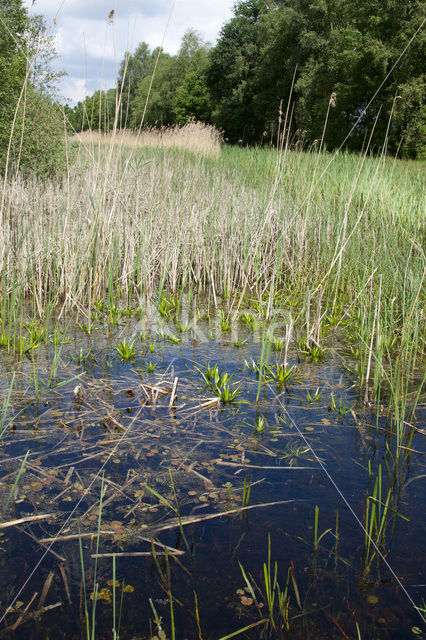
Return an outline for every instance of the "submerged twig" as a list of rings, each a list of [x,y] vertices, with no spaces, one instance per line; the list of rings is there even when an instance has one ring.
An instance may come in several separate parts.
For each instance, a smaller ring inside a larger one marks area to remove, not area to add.
[[[193,524],[203,521],[218,518],[220,517],[243,512],[249,510],[274,506],[291,503],[296,500],[285,500],[283,501],[276,501],[272,502],[240,507],[217,513],[208,514],[197,517],[182,517],[164,525],[153,529],[152,532],[153,534],[158,532],[167,530],[186,525]]]
[[[57,514],[39,514],[41,515],[30,516],[18,519],[3,523],[0,523],[0,529],[8,528],[14,526],[29,522],[51,518],[55,518]]]

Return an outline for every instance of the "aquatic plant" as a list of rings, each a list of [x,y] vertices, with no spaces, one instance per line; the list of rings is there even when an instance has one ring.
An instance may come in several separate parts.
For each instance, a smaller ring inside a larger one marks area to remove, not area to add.
[[[256,376],[256,378],[258,378],[260,374],[260,363],[255,361],[256,360],[251,359],[250,361],[244,360],[244,366],[250,373],[254,373]]]
[[[186,322],[182,323],[178,321],[175,322],[177,330],[181,333],[186,333],[192,330],[192,323]]]
[[[271,546],[270,537],[268,534],[268,552],[267,559],[263,566],[262,578],[263,588],[257,584],[252,575],[246,573],[241,563],[239,565],[250,595],[257,609],[265,628],[276,637],[277,632],[281,636],[282,632],[288,633],[291,627],[290,620],[290,605],[289,584],[291,579],[294,593],[298,607],[302,610],[302,606],[295,576],[294,566],[292,563],[287,572],[287,576],[284,588],[281,587],[278,580],[278,567],[277,562],[271,565]],[[263,603],[266,602],[266,612],[263,611]]]
[[[265,428],[265,421],[263,417],[262,416],[258,416],[257,420],[254,427],[254,434],[260,434],[264,432]]]
[[[322,363],[325,359],[327,354],[327,349],[320,346],[316,344],[312,345],[302,341],[299,343],[300,347],[300,352],[306,356],[308,360],[318,364]]]
[[[409,520],[398,511],[395,504],[391,504],[396,498],[390,486],[385,493],[383,485],[382,468],[379,464],[378,473],[374,481],[373,489],[372,493],[367,495],[365,509],[365,539],[362,563],[364,572],[364,578],[366,578],[371,568],[374,559],[388,554],[387,543],[386,545],[388,524],[399,517],[407,521]],[[372,476],[371,465],[369,462],[369,467],[370,479]]]
[[[135,337],[130,343],[125,339],[122,340],[115,345],[115,349],[121,361],[125,361],[130,362],[134,361],[139,353],[139,351],[136,345],[137,340]]]
[[[40,346],[40,342],[34,341],[29,337],[25,336],[16,336],[13,342],[13,347],[16,354],[20,359],[24,355],[29,354],[32,350],[36,349]]]
[[[161,340],[165,342],[169,342],[174,344],[178,344],[182,342],[182,339],[179,337],[168,333],[163,330],[158,330],[155,335],[157,340]]]
[[[204,371],[197,367],[194,368],[201,374],[206,384],[206,387],[213,389],[220,381],[223,375],[219,368],[218,362],[212,367],[209,362],[205,367]]]
[[[316,552],[318,549],[319,544],[321,541],[323,537],[332,531],[331,529],[327,529],[320,535],[318,535],[319,512],[319,508],[317,504],[315,508],[314,527],[314,551]],[[337,530],[337,523],[336,525],[336,532]]]
[[[330,400],[329,411],[333,411],[338,413],[340,416],[345,417],[347,413],[351,412],[353,409],[353,404],[350,408],[346,407],[342,399],[342,397],[339,397],[339,401],[337,405],[336,400],[333,393],[331,393],[330,396]]]
[[[46,340],[46,327],[39,324],[34,321],[26,324],[26,328],[28,333],[28,339],[31,343],[39,345],[42,342]]]
[[[272,347],[273,351],[282,351],[285,347],[286,344],[284,340],[280,339],[274,339],[272,343]]]
[[[6,347],[10,345],[11,338],[10,337],[3,329],[2,332],[0,334],[0,346],[2,347]]]
[[[243,312],[238,316],[238,321],[246,325],[249,330],[254,331],[257,327],[258,325],[256,321],[256,316],[251,313],[247,312]]]
[[[80,365],[85,365],[90,362],[95,363],[97,362],[97,354],[93,350],[91,346],[87,351],[83,351],[83,348],[81,348],[76,356],[72,356],[71,359]]]
[[[266,381],[264,379],[264,373],[268,370],[268,366],[271,350],[271,329],[269,328],[262,332],[261,348],[261,352],[259,365],[258,382],[256,398],[256,402],[260,401],[259,400],[262,382]]]
[[[233,374],[232,373],[230,377],[226,372],[215,385],[212,389],[214,393],[221,401],[224,405],[228,404],[232,404],[244,402],[241,400],[237,400],[237,398],[240,394],[240,386],[237,386],[234,384],[231,386],[229,382]]]
[[[221,331],[224,332],[230,332],[231,330],[231,324],[227,316],[224,311],[220,310],[219,313],[219,326]]]
[[[162,317],[166,320],[170,320],[175,314],[178,306],[178,302],[174,294],[163,290],[159,294],[156,304],[157,309]]]
[[[284,452],[279,453],[277,457],[280,462],[285,460],[289,466],[294,466],[298,465],[300,459],[303,459],[307,461],[315,461],[316,459],[308,445],[297,442],[290,442],[287,446]]]
[[[243,488],[242,499],[242,506],[243,508],[248,506],[249,504],[250,495],[251,489],[251,479],[247,484],[247,478],[244,478]]]
[[[294,365],[290,367],[288,364],[281,364],[277,362],[274,367],[267,367],[267,372],[271,377],[266,381],[271,382],[275,382],[279,386],[287,386],[292,379],[294,382],[295,376],[296,366]]]
[[[309,390],[307,391],[306,400],[308,404],[314,403],[315,402],[319,402],[321,398],[322,392],[321,392],[318,387],[312,395]]]
[[[230,382],[234,375],[235,374],[222,373],[219,368],[218,363],[217,363],[212,367],[208,364],[207,364],[204,371],[197,367],[194,368],[201,374],[205,382],[205,388],[209,389],[221,400],[222,404],[230,404],[241,403],[242,401],[236,399],[240,393],[240,386]]]

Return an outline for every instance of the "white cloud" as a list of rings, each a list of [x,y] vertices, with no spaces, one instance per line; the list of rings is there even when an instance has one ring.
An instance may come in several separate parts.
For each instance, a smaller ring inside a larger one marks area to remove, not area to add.
[[[86,83],[84,78],[67,77],[66,80],[62,79],[61,93],[65,99],[70,100],[74,102],[82,101],[87,94],[86,89]]]
[[[23,0],[31,13],[42,14],[51,33],[56,38],[59,68],[68,74],[62,81],[62,94],[74,103],[84,98],[86,87],[89,94],[96,89],[114,86],[117,68],[127,49],[133,50],[140,42],[145,41],[153,48],[159,46],[162,41],[171,6],[171,0],[110,0],[109,5],[103,0],[37,0],[32,7],[32,0]],[[207,40],[214,43],[222,26],[232,15],[233,0],[176,0],[169,26],[164,41],[164,49],[171,53],[176,53],[183,35],[188,28],[195,28]],[[113,23],[108,25],[108,15],[113,8],[115,12]]]

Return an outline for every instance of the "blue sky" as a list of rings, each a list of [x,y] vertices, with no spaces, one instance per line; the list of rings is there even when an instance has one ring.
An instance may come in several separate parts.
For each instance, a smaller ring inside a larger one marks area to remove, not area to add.
[[[31,14],[43,14],[50,34],[54,36],[58,55],[58,67],[68,74],[61,80],[60,93],[73,104],[96,89],[113,87],[117,68],[126,50],[133,50],[141,41],[145,41],[153,48],[161,44],[173,1],[169,0],[69,0],[34,0],[23,0]],[[194,28],[208,41],[214,43],[222,26],[232,15],[232,9],[235,0],[176,0],[164,41],[164,50],[174,54],[178,49],[181,38],[187,29]],[[110,24],[107,17],[112,9],[115,13],[114,20]]]

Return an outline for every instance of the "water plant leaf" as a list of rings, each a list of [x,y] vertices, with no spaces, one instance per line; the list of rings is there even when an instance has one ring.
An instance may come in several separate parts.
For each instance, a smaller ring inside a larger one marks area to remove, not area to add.
[[[96,600],[100,600],[105,602],[107,603],[111,603],[112,599],[112,593],[110,589],[105,587],[100,590],[101,591],[93,592],[91,593],[90,598],[92,601],[96,599]]]
[[[135,589],[134,588],[132,585],[127,585],[123,588],[123,592],[128,593],[133,593]]]

